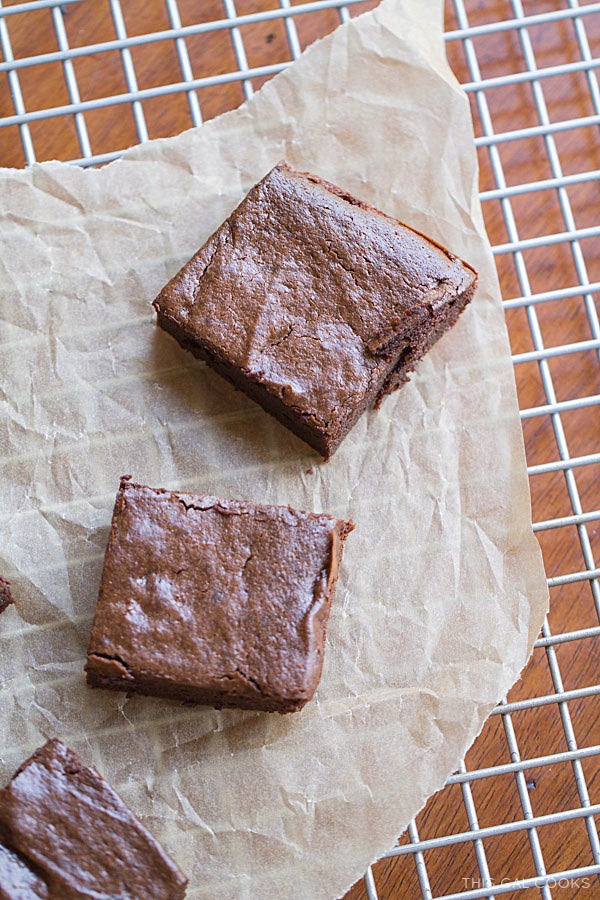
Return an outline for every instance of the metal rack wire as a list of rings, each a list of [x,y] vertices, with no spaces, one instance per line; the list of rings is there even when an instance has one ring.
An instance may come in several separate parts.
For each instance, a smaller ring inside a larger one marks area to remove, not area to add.
[[[569,607],[568,624],[555,630],[547,619],[536,644],[537,666],[545,664],[549,676],[541,692],[527,683],[495,710],[491,721],[501,722],[495,747],[503,745],[490,764],[476,750],[451,778],[441,796],[459,790],[467,826],[439,831],[426,814],[413,821],[402,839],[353,891],[353,896],[379,900],[384,896],[421,897],[425,900],[471,900],[507,895],[550,899],[559,887],[569,897],[589,888],[588,896],[600,896],[600,845],[595,817],[600,814],[600,770],[600,735],[593,725],[600,718],[598,668],[590,683],[568,686],[558,660],[560,649],[584,646],[600,660],[600,593],[598,484],[600,480],[600,436],[597,419],[600,396],[578,388],[574,397],[564,395],[554,364],[565,357],[576,367],[581,359],[597,379],[600,330],[595,296],[600,289],[600,93],[596,72],[600,65],[600,4],[566,0],[502,0],[487,5],[473,0],[452,0],[448,5],[447,49],[452,60],[462,62],[463,86],[472,99],[483,175],[488,184],[480,198],[506,238],[493,246],[503,283],[507,317],[525,315],[528,346],[512,355],[519,383],[519,371],[534,365],[540,386],[537,394],[523,388],[520,400],[535,399],[520,410],[524,428],[545,423],[552,440],[552,459],[533,457],[528,470],[535,499],[537,481],[550,476],[564,480],[570,511],[534,522],[538,535],[552,534],[555,572],[548,580],[554,603],[558,592]],[[100,109],[133,117],[134,141],[143,142],[156,135],[146,107],[151,99],[185,97],[190,125],[200,125],[207,116],[204,100],[208,88],[235,86],[229,106],[251,96],[258,85],[290,64],[303,51],[302,19],[330,12],[324,31],[375,4],[352,0],[319,0],[303,4],[288,0],[262,0],[251,5],[243,0],[221,0],[220,14],[192,22],[186,0],[164,0],[164,28],[132,34],[121,0],[107,0],[106,9],[115,36],[93,42],[89,34],[83,43],[70,41],[68,21],[72,11],[90,0],[35,0],[26,3],[0,1],[0,79],[7,79],[13,109],[0,109],[0,158],[9,144],[23,153],[19,165],[36,161],[36,127],[59,118],[76,140],[64,144],[64,159],[78,165],[99,165],[119,157],[125,147],[99,147],[89,117]],[[536,713],[551,708],[558,710],[563,744],[559,751],[527,756],[520,743],[514,718],[524,711]],[[537,813],[532,798],[533,775],[567,763],[575,781],[574,805],[563,808],[558,797],[549,813]],[[29,110],[22,84],[28,71],[55,64],[62,66],[67,101]],[[143,87],[134,55],[143,47],[168,44],[175,52],[180,76],[171,82]],[[77,70],[80,61],[119,55],[122,89],[90,98],[82,88]],[[40,52],[15,52],[11,38],[13,16],[23,18],[44,12],[57,49]],[[554,79],[581,76],[586,93],[587,114],[555,118],[549,108],[546,87]],[[191,41],[219,33],[228,36],[233,53],[231,70],[198,75]],[[510,835],[525,835],[533,868],[525,878],[508,864],[500,874],[490,861],[490,840]],[[538,289],[531,276],[531,252],[567,253],[574,282]],[[249,58],[245,36],[251,26],[273,29],[278,22],[285,40],[286,58],[264,64]],[[546,193],[558,204],[559,230],[522,237],[523,204]],[[518,798],[516,811],[491,825],[480,824],[487,786],[502,778],[512,779]],[[545,161],[547,176],[522,181],[505,152],[511,144],[535,139]],[[548,861],[542,838],[545,827],[558,825],[566,848],[577,825],[584,824],[588,849],[571,865],[568,852]],[[525,127],[510,128],[494,98],[496,91],[527,89],[532,118]],[[469,847],[476,860],[458,885],[430,876],[441,851],[457,852]],[[578,59],[559,45],[549,63],[539,64],[535,30],[543,26],[570,27]],[[562,309],[576,301],[579,331],[548,346],[544,313],[550,307]],[[503,37],[512,41],[512,62],[502,74],[486,75],[480,41]],[[573,141],[585,135],[587,160],[579,171],[566,171],[560,141],[565,134]],[[559,560],[574,528],[582,566],[570,572],[563,569]],[[591,209],[590,223],[579,227],[570,191],[585,189]],[[592,724],[582,744],[573,723],[574,703],[585,703]],[[590,440],[581,451],[566,420],[574,411]],[[413,861],[416,878],[403,882],[402,865]],[[423,820],[429,836],[420,837]],[[504,751],[510,761],[498,762]],[[530,452],[536,435],[526,443]]]

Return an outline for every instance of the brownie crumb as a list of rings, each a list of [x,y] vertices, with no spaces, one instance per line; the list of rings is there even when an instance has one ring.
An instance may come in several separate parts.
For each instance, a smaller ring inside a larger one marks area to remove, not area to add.
[[[10,605],[15,603],[12,595],[10,582],[0,576],[0,614]]]

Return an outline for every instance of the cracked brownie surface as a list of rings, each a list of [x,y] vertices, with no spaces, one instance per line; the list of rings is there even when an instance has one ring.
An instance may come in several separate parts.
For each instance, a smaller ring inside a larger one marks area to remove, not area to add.
[[[258,183],[220,228],[166,286],[154,302],[159,324],[184,346],[218,370],[326,457],[331,455],[365,409],[402,384],[419,359],[444,332],[452,326],[472,296],[477,276],[473,269],[437,243],[369,206],[328,182],[280,163]]]
[[[261,506],[232,500],[154,489],[122,479],[115,506],[87,659],[87,678],[89,685],[222,706],[285,712],[297,710],[312,698],[321,674],[327,621],[345,538],[354,525],[328,516],[301,512],[285,507]]]
[[[86,766],[73,751],[57,740],[51,740],[41,747],[23,764],[0,794],[0,900],[33,900],[38,897],[53,900],[76,900],[86,898],[128,898],[139,900],[182,900],[188,881],[154,838],[140,823],[98,772]]]

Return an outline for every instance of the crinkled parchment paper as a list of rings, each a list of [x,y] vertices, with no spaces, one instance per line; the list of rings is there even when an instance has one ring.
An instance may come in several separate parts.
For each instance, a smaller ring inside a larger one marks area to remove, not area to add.
[[[507,339],[492,260],[476,199],[477,173],[468,105],[444,61],[440,1],[387,0],[375,11],[335,31],[241,108],[177,138],[147,143],[101,171],[85,171],[54,163],[0,172],[2,228],[0,334],[0,572],[12,578],[16,604],[0,618],[0,780],[5,781],[25,756],[50,736],[58,736],[98,767],[190,876],[190,897],[306,900],[337,897],[384,851],[460,761],[488,714],[525,665],[546,608],[547,594],[538,546],[531,532],[528,488]],[[323,176],[434,237],[474,264],[482,277],[476,298],[455,329],[434,348],[408,386],[363,417],[329,464],[156,327],[150,302],[164,283],[236,205],[251,185],[281,158]],[[125,472],[146,483],[317,510],[355,519],[330,622],[325,670],[316,700],[299,714],[285,716],[195,708],[85,688],[83,665],[115,491]]]

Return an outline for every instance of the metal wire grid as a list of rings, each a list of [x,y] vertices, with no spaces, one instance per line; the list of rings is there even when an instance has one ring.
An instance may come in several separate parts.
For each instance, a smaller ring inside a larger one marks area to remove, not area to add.
[[[554,689],[548,694],[501,704],[492,714],[501,718],[511,762],[468,771],[463,763],[447,784],[459,786],[470,830],[420,841],[416,820],[410,823],[404,843],[389,851],[386,857],[413,857],[423,900],[472,900],[535,890],[544,900],[551,900],[553,888],[577,885],[578,880],[600,876],[600,844],[594,815],[600,815],[600,804],[591,804],[582,761],[600,758],[600,745],[578,747],[571,719],[568,702],[600,695],[600,684],[565,690],[555,651],[559,645],[600,637],[600,570],[594,557],[588,526],[600,520],[600,510],[584,512],[573,470],[600,463],[600,452],[571,457],[562,419],[564,412],[588,407],[591,416],[600,402],[599,394],[559,402],[549,363],[550,358],[587,351],[600,352],[600,328],[594,298],[600,283],[589,279],[582,240],[600,237],[600,226],[577,228],[567,188],[584,182],[593,191],[600,180],[599,169],[565,176],[555,137],[562,132],[600,126],[600,93],[596,73],[600,60],[593,58],[586,25],[590,17],[600,15],[600,2],[580,6],[578,0],[564,0],[566,7],[528,16],[521,0],[510,0],[511,17],[479,25],[470,25],[466,0],[452,0],[458,28],[446,33],[446,41],[462,43],[471,79],[463,88],[474,96],[483,134],[475,140],[480,151],[488,153],[496,188],[480,194],[483,203],[499,200],[508,240],[492,248],[496,256],[512,255],[521,295],[503,301],[506,309],[525,309],[534,350],[513,355],[514,365],[533,362],[538,365],[546,403],[521,410],[522,420],[543,416],[550,417],[559,460],[528,466],[530,478],[558,471],[563,473],[573,514],[534,523],[536,533],[575,525],[586,569],[548,578],[550,588],[588,582],[599,624],[553,635],[547,620],[535,647],[544,649]],[[245,98],[253,95],[253,81],[282,71],[290,62],[249,67],[243,36],[243,26],[280,19],[284,24],[292,61],[302,53],[295,19],[303,15],[333,8],[343,23],[360,0],[328,0],[292,5],[291,0],[278,0],[278,8],[239,16],[234,0],[223,0],[224,18],[183,26],[178,0],[164,0],[171,28],[129,37],[120,0],[109,0],[116,39],[70,48],[64,21],[65,9],[84,0],[41,0],[4,6],[0,0],[0,45],[5,59],[0,68],[8,78],[15,114],[0,116],[0,127],[18,126],[26,163],[37,160],[29,124],[57,116],[73,115],[81,156],[69,161],[81,165],[101,164],[117,158],[124,150],[93,153],[85,115],[93,109],[128,104],[132,110],[139,143],[149,139],[143,100],[185,93],[192,124],[201,125],[203,118],[197,91],[205,87],[240,81]],[[512,718],[513,713],[554,704],[558,708],[568,751],[521,759]],[[571,764],[580,806],[540,816],[533,815],[526,773],[558,763]],[[425,853],[463,844],[473,846],[480,876],[462,891],[436,896],[432,893]],[[567,842],[569,821],[584,821],[594,864],[548,873],[540,842],[539,829],[562,822]],[[82,102],[73,60],[115,50],[120,52],[127,92]],[[523,818],[489,827],[479,827],[472,787],[477,782],[503,775],[514,776]],[[525,254],[529,249],[567,243],[571,249],[578,284],[540,293],[532,292]],[[527,833],[536,876],[493,884],[485,846],[486,839],[514,832]],[[589,330],[589,339],[545,347],[538,315],[540,303],[582,297]],[[542,190],[556,191],[564,224],[562,232],[521,240],[512,204],[516,198]],[[509,142],[532,137],[543,138],[552,176],[545,180],[508,186],[499,148]],[[573,72],[584,72],[594,113],[582,118],[551,121],[544,92],[544,79]],[[18,76],[26,68],[52,62],[61,62],[70,103],[48,109],[27,111]],[[43,9],[50,10],[58,51],[14,59],[9,32],[9,17]],[[539,124],[496,133],[487,92],[520,83],[530,83]],[[181,72],[180,82],[139,90],[131,48],[163,41],[174,42]],[[229,31],[238,70],[195,79],[186,41],[189,36],[216,31]],[[581,59],[539,69],[530,32],[536,25],[571,19]],[[518,36],[526,70],[491,78],[482,78],[476,44],[477,37],[510,31]],[[379,900],[374,872],[369,868],[363,879],[368,900]]]
[[[29,125],[33,122],[74,114],[82,157],[69,161],[83,166],[103,164],[118,158],[126,148],[96,155],[92,151],[83,114],[95,109],[129,103],[133,111],[139,144],[148,140],[148,130],[142,105],[143,100],[186,92],[189,101],[192,125],[202,124],[202,115],[196,90],[241,81],[246,99],[253,95],[252,79],[275,75],[300,56],[301,50],[294,17],[330,9],[338,10],[341,23],[349,19],[348,7],[357,5],[364,0],[321,0],[292,6],[290,0],[278,0],[280,8],[244,15],[237,14],[234,0],[223,0],[225,18],[182,27],[177,0],[165,0],[172,28],[136,36],[128,36],[120,0],[109,0],[116,36],[115,40],[73,48],[69,47],[64,22],[65,9],[86,0],[39,0],[7,6],[0,0],[0,44],[4,57],[0,70],[8,75],[15,114],[0,118],[0,128],[18,124],[27,165],[36,162],[36,157]],[[115,50],[120,51],[128,92],[81,102],[72,60]],[[7,22],[10,15],[50,8],[59,47],[59,51],[14,59]],[[26,68],[55,62],[62,63],[70,100],[70,104],[34,111],[26,111],[18,73]],[[182,77],[181,82],[139,90],[130,48],[163,41],[175,41]],[[185,40],[190,36],[228,30],[232,39],[238,71],[194,79]],[[291,55],[291,61],[249,68],[241,32],[242,27],[276,19],[284,19]]]

